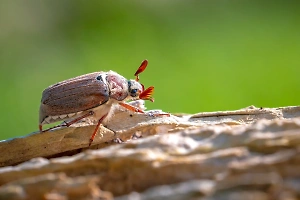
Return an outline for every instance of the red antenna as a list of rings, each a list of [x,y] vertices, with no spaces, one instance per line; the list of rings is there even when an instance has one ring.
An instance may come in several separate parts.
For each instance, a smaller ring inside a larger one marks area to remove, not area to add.
[[[148,64],[148,60],[144,60],[141,64],[140,66],[135,73],[134,76],[136,76],[136,81],[139,81],[139,76],[138,75],[143,72],[146,68]]]
[[[151,100],[149,101],[154,102],[154,100],[151,96],[154,92],[154,88],[155,87],[151,86],[150,87],[143,91],[139,96],[140,99],[147,100]]]

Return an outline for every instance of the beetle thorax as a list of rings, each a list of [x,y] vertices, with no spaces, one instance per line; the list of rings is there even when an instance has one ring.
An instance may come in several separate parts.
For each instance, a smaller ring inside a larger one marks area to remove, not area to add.
[[[128,93],[128,84],[126,79],[122,76],[112,71],[109,71],[107,74],[107,78],[106,76],[108,86],[110,90],[110,97],[114,99],[119,101],[123,101],[129,94]]]

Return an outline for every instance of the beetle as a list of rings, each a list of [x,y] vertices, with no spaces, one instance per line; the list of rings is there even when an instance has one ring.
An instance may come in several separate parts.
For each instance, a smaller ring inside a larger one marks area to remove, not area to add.
[[[145,90],[143,84],[139,83],[139,74],[145,70],[148,64],[148,60],[144,60],[134,75],[136,80],[128,80],[114,71],[102,72],[103,71],[86,74],[63,81],[50,86],[43,91],[41,101],[39,113],[39,131],[44,132],[59,127],[67,127],[87,117],[92,117],[98,121],[95,129],[89,141],[89,146],[91,145],[98,130],[100,125],[112,115],[111,109],[114,104],[118,104],[123,107],[131,111],[139,113],[145,113],[143,110],[127,103],[128,100],[149,100],[155,102],[151,95],[152,95],[155,87],[151,86]],[[43,125],[52,123],[64,120],[64,123],[45,130],[41,129]]]

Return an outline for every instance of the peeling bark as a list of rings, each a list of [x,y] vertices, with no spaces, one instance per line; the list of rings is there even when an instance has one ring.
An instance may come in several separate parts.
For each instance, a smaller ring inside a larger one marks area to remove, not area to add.
[[[68,127],[42,133],[33,133],[27,136],[0,142],[0,151],[4,152],[0,158],[0,199],[11,197],[15,199],[50,199],[55,196],[59,199],[78,197],[77,199],[111,199],[115,197],[119,199],[197,199],[300,199],[300,106],[276,108],[256,108],[252,106],[240,110],[192,114],[185,114],[154,117],[150,114],[136,114],[120,109],[108,124],[106,128],[101,126],[100,133],[96,136],[91,148],[88,147],[89,139],[95,127],[90,121],[84,121]],[[39,187],[39,193],[32,188]],[[161,113],[163,111],[150,111]]]

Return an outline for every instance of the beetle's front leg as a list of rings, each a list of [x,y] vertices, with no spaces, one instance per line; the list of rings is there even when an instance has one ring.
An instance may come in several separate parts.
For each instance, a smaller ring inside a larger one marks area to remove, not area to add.
[[[145,113],[144,111],[131,105],[126,103],[121,102],[118,104],[129,110],[134,112]]]
[[[165,116],[171,117],[170,116],[170,114],[168,113],[159,113],[145,112],[142,110],[131,105],[126,103],[120,102],[119,104],[129,110],[135,112],[147,114],[152,117]]]
[[[148,114],[148,115],[153,117],[164,116],[170,117],[171,115],[168,113],[161,113],[154,111],[155,112],[149,111],[145,113]]]

